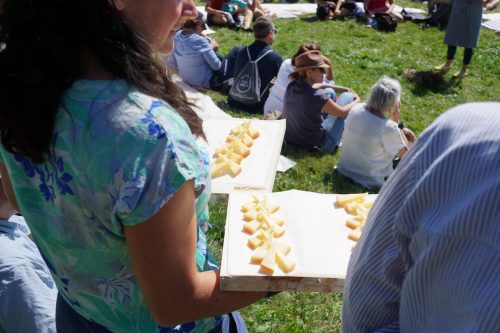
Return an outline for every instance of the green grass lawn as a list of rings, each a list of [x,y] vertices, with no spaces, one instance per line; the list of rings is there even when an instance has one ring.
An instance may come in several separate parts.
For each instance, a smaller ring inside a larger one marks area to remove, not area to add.
[[[404,80],[401,76],[405,69],[428,70],[444,61],[446,50],[443,40],[445,32],[434,28],[423,30],[416,24],[408,22],[399,25],[395,33],[381,33],[352,20],[340,21],[318,21],[313,14],[296,19],[282,19],[275,22],[279,31],[273,48],[282,54],[283,58],[290,58],[302,41],[319,41],[323,53],[332,60],[336,84],[351,87],[364,99],[370,87],[380,76],[385,75],[400,79],[403,87],[402,102],[402,121],[419,135],[437,116],[448,109],[462,103],[477,101],[498,101],[500,94],[500,39],[493,31],[482,28],[480,42],[473,58],[469,75],[464,79],[456,81],[451,80],[451,72],[445,75],[448,85],[439,91],[433,91]],[[298,293],[285,292],[241,310],[250,332],[340,332],[342,294]],[[363,190],[331,172],[340,157],[340,151],[333,155],[322,155],[304,151],[288,146],[281,151],[283,155],[295,161],[297,165],[286,173],[277,173],[273,191],[296,189],[325,193],[355,193]],[[212,228],[208,235],[216,256],[220,258],[227,201],[227,197],[219,195],[213,197],[210,202]],[[219,43],[221,51],[225,54],[234,46],[248,44],[253,41],[253,35],[224,29],[216,29],[215,37]],[[400,6],[425,8],[419,2],[401,1]],[[225,101],[227,97],[215,92],[207,92],[216,102]],[[458,49],[454,70],[458,70],[464,50]],[[235,117],[252,117],[252,115],[225,110]]]

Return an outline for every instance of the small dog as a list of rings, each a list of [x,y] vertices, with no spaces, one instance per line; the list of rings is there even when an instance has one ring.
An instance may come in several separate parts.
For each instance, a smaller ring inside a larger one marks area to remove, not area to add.
[[[444,79],[443,73],[439,72],[435,72],[430,70],[426,71],[418,71],[414,69],[406,69],[403,74],[402,77],[409,82],[413,82],[417,85],[429,90],[436,91],[441,91],[445,90],[449,87],[449,83]]]

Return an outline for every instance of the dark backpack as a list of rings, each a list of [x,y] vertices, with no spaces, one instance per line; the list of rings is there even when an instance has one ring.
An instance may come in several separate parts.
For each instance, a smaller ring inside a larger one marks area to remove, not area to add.
[[[234,100],[247,105],[252,105],[260,103],[264,94],[267,90],[270,84],[270,81],[261,94],[261,82],[257,64],[260,60],[273,51],[274,50],[269,50],[259,57],[254,61],[251,59],[248,47],[246,49],[249,60],[244,66],[235,78],[230,90],[229,91],[229,96]]]
[[[377,29],[381,31],[384,31],[391,32],[395,31],[398,24],[397,19],[392,15],[388,13],[375,13],[374,18],[377,23]]]

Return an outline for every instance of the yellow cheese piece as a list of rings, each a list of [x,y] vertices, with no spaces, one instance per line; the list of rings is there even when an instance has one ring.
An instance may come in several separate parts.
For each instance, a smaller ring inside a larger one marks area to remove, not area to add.
[[[274,247],[272,247],[268,252],[264,258],[261,263],[261,267],[266,271],[273,274],[275,266],[276,262],[276,251]]]
[[[240,164],[243,158],[242,156],[235,153],[231,151],[225,146],[222,147],[216,150],[214,154],[216,157],[225,156],[234,162],[238,164]]]
[[[354,229],[358,228],[361,224],[361,222],[352,220],[347,220],[346,222],[346,226],[347,226],[352,229]]]
[[[338,194],[337,196],[337,200],[336,201],[339,206],[344,207],[346,204],[351,203],[356,201],[360,202],[364,200],[368,193],[361,193],[359,194],[352,194],[342,195]]]
[[[276,262],[281,269],[286,273],[288,273],[292,271],[295,267],[296,266],[296,262],[287,256],[279,252],[276,252]]]
[[[281,253],[287,256],[291,249],[291,245],[287,243],[279,241],[276,241],[274,244],[277,252]]]
[[[277,226],[273,228],[274,230],[274,236],[277,238],[282,237],[286,230],[285,226]]]
[[[255,220],[258,214],[258,212],[256,208],[254,206],[254,208],[244,213],[243,218],[246,221],[250,221]]]
[[[249,135],[253,140],[257,139],[260,135],[260,132],[251,127],[249,127],[247,132]]]
[[[282,226],[284,225],[285,221],[283,218],[273,215],[271,217],[277,225]]]
[[[257,236],[259,235],[254,235],[248,239],[248,243],[247,243],[249,247],[253,250],[254,250],[260,246],[263,242],[264,241]]]
[[[251,257],[251,264],[259,264],[261,263],[268,252],[269,251],[261,247],[259,248],[257,248],[253,253]]]
[[[250,154],[250,149],[240,140],[235,140],[226,145],[226,146],[229,150],[235,153],[240,155],[245,158],[246,157]]]
[[[222,155],[214,161],[216,163],[212,163],[211,168],[211,176],[214,177],[220,176],[224,174],[228,174],[234,177],[240,173],[242,169],[241,168],[238,164],[229,159],[223,155]]]
[[[243,231],[251,235],[252,235],[259,229],[261,224],[257,221],[253,220],[255,221],[248,222],[243,224]]]
[[[357,242],[361,236],[362,231],[363,230],[359,227],[349,232],[348,237],[349,239]]]

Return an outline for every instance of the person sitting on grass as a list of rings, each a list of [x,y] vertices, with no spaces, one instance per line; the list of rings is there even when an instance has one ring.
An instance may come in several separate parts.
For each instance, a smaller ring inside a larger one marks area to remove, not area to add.
[[[500,230],[499,226],[500,200],[500,102],[464,104],[456,107],[440,116],[420,137],[379,193],[366,221],[363,233],[351,256],[344,286],[342,332],[349,333],[380,332],[398,332],[415,333],[428,332],[451,333],[480,332],[500,332]]]
[[[329,67],[320,51],[314,50],[303,53],[295,59],[294,71],[290,76],[292,82],[288,85],[285,95],[282,119],[286,119],[286,127],[285,138],[286,142],[306,149],[317,149],[324,153],[336,151],[340,143],[344,122],[340,121],[330,122],[328,116],[333,116],[341,118],[345,118],[353,106],[357,104],[360,100],[357,94],[350,89],[341,95],[336,103],[332,98],[336,95],[332,87],[323,88],[323,80],[326,72]],[[328,115],[324,120],[323,113]],[[326,123],[331,125],[325,128]]]
[[[364,0],[364,11],[368,16],[372,16],[376,13],[387,13],[393,15],[400,23],[404,20],[403,16],[399,13],[395,11],[396,4],[396,0]]]
[[[0,180],[0,306],[0,332],[5,333],[23,332],[46,333],[57,333],[55,316],[57,289],[49,270],[36,245],[31,238],[31,232],[23,217],[15,214],[16,210],[11,206],[5,194],[1,177]]]
[[[250,29],[253,17],[253,12],[248,8],[241,8],[235,12],[229,13],[222,10],[223,5],[226,3],[226,0],[207,0],[205,10],[207,13],[207,22],[211,27],[212,25],[219,26],[227,26],[234,29],[242,28],[246,30]]]
[[[214,50],[218,46],[215,40],[210,40],[201,34],[205,29],[205,22],[202,14],[200,12],[197,18],[185,21],[181,29],[176,34],[174,41],[174,51],[168,58],[167,63],[170,68],[177,71],[184,81],[190,85],[197,87],[208,88],[215,88],[219,86],[219,71],[221,68],[221,60]]]
[[[258,69],[258,74],[260,78],[260,102],[252,104],[245,103],[236,100],[230,95],[228,99],[228,104],[232,107],[253,113],[262,113],[264,104],[269,94],[269,87],[273,78],[277,75],[283,59],[279,53],[271,49],[271,46],[275,40],[277,31],[271,19],[263,15],[255,21],[253,27],[255,41],[248,46],[237,46],[233,48],[227,56],[228,62],[228,67],[234,68],[232,77],[236,80],[239,74],[250,61],[258,61],[257,65]]]
[[[402,158],[415,138],[414,133],[407,129],[403,129],[400,120],[400,107],[401,85],[397,80],[382,76],[371,89],[366,104],[361,104],[352,109],[347,118],[344,130],[342,152],[337,171],[359,184],[367,188],[381,187],[393,171],[393,161],[394,157]]]

